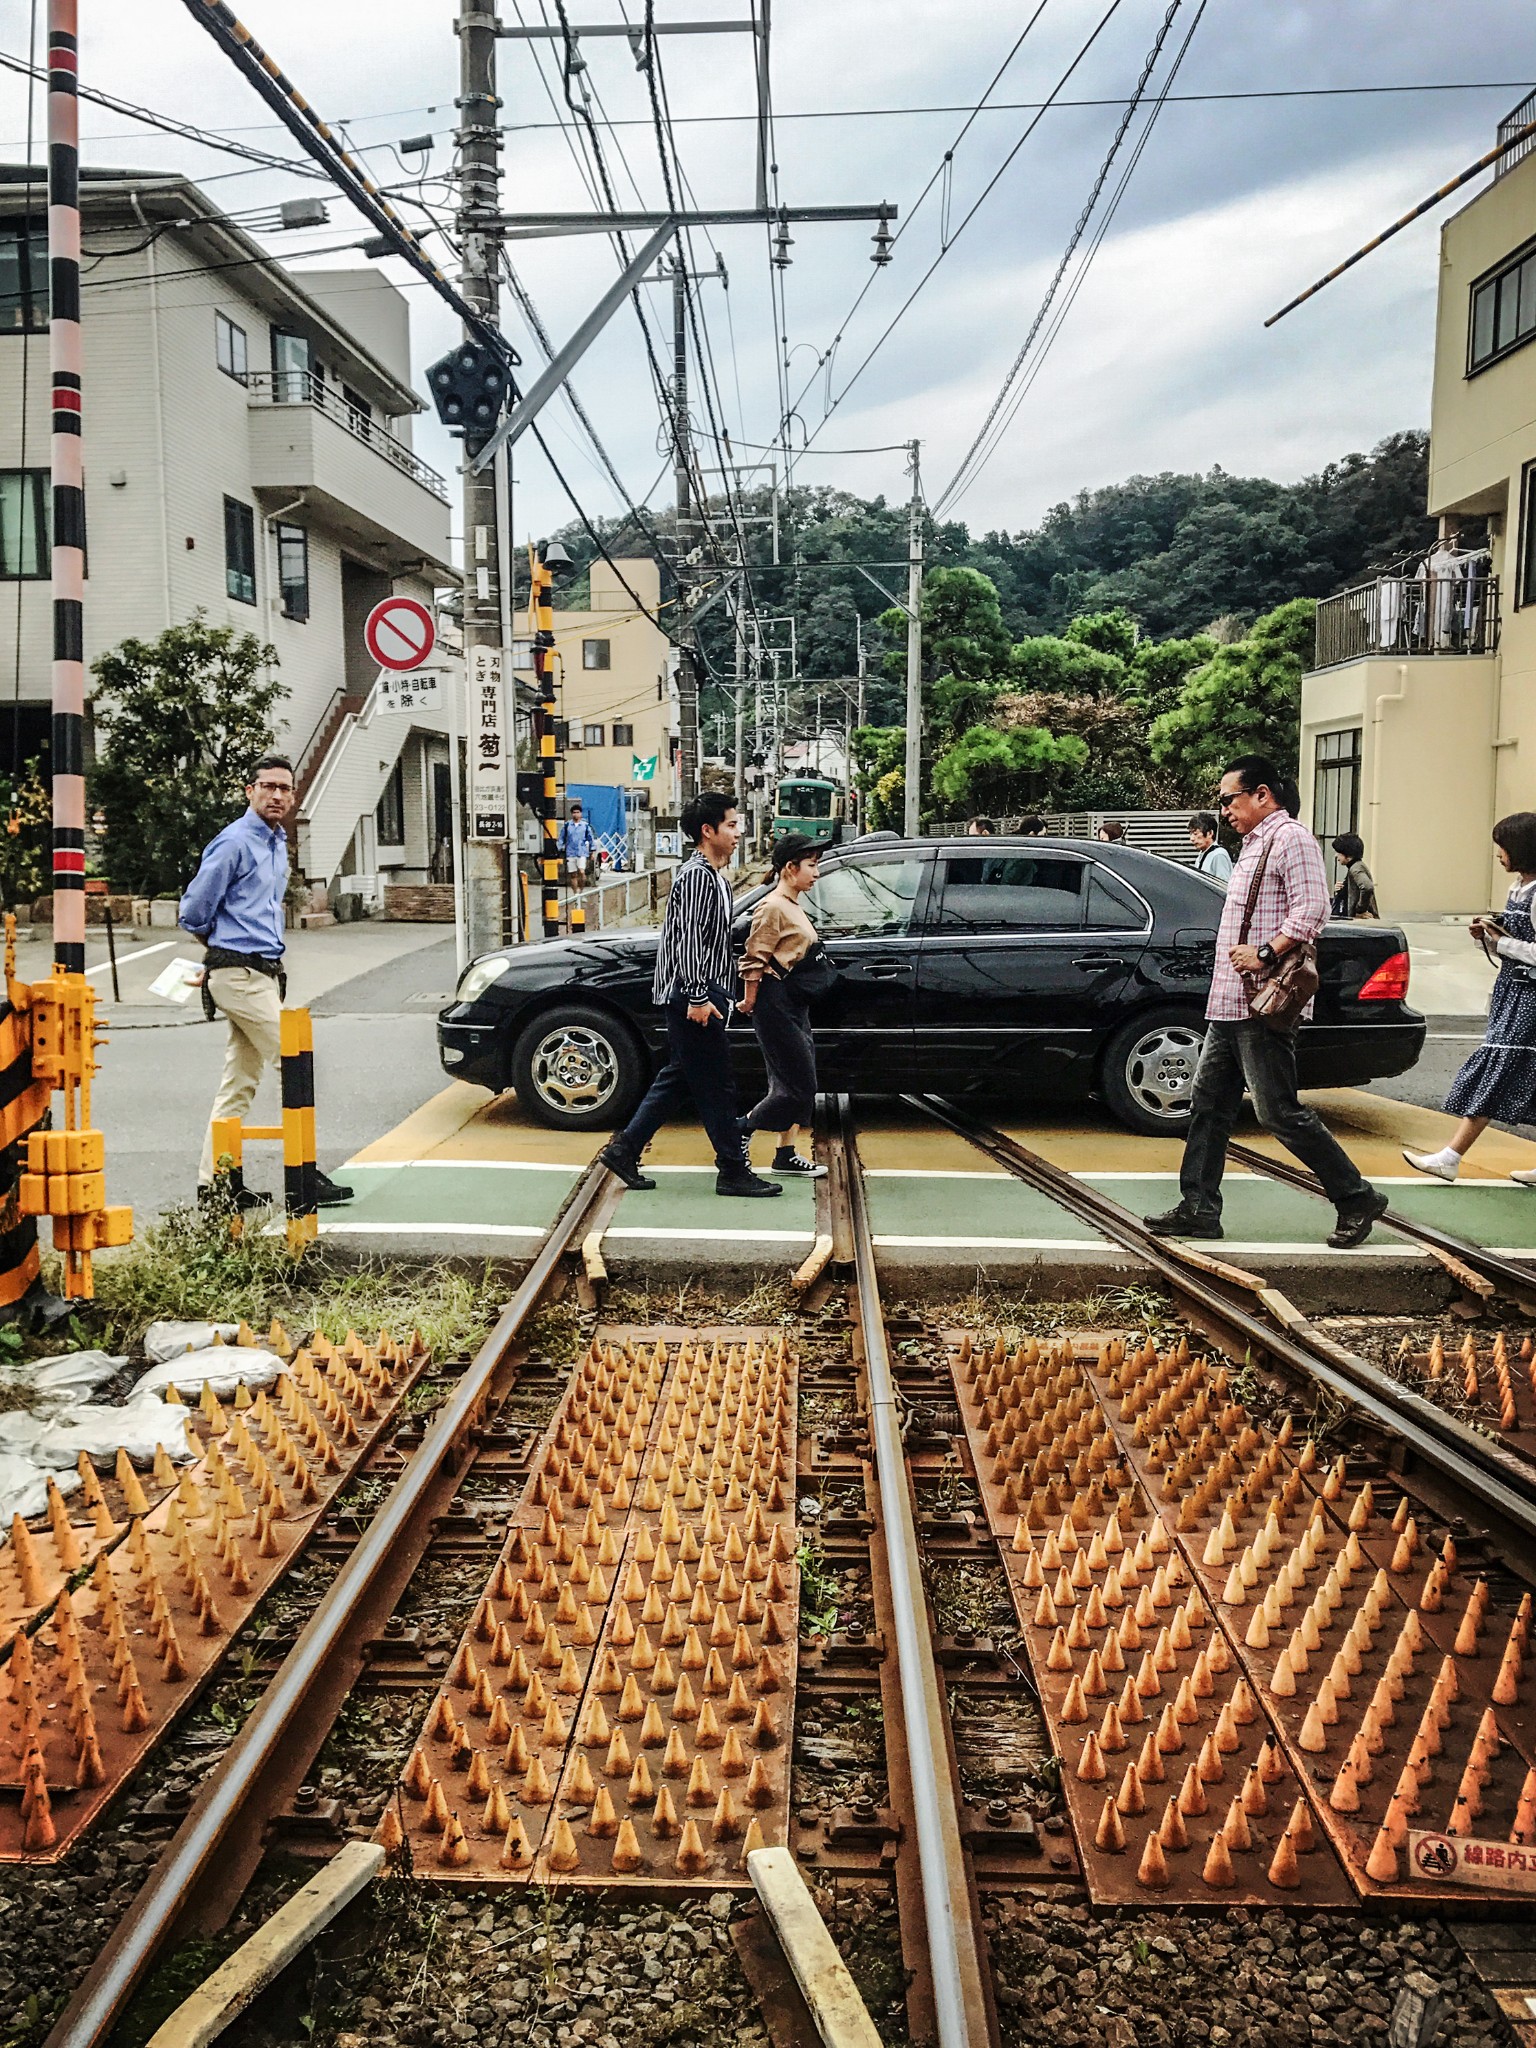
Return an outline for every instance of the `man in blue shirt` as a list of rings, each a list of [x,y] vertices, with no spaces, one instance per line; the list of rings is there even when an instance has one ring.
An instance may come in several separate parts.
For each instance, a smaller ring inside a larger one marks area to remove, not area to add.
[[[214,1175],[212,1122],[225,1118],[246,1119],[264,1069],[280,1060],[280,1011],[287,984],[282,965],[285,947],[283,906],[290,868],[284,823],[295,803],[294,769],[286,756],[269,752],[256,763],[246,790],[249,808],[211,841],[180,904],[179,924],[206,945],[202,998],[210,1021],[221,1012],[230,1027],[225,1066],[211,1114],[199,1170],[199,1201],[213,1199]],[[352,1189],[338,1186],[316,1170],[317,1202],[329,1205],[350,1200]],[[265,1199],[245,1189],[240,1174],[230,1175],[228,1193],[238,1208],[249,1209]]]
[[[587,885],[587,871],[594,854],[596,842],[592,827],[585,818],[580,800],[573,800],[570,805],[569,816],[560,831],[559,844],[566,861],[569,884],[579,890]]]

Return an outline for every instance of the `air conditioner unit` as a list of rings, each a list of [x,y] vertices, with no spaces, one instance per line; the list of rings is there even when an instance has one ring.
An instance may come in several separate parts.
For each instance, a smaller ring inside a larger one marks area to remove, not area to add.
[[[579,733],[573,730],[569,735],[567,741],[567,751],[576,751],[582,749],[584,742]]]

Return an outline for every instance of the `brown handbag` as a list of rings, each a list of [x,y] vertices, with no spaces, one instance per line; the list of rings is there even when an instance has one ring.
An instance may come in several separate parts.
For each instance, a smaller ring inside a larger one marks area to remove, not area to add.
[[[1300,940],[1269,966],[1240,973],[1248,1003],[1249,1016],[1259,1020],[1270,1030],[1287,1033],[1294,1029],[1320,986],[1315,942]],[[1270,849],[1267,844],[1251,881],[1237,943],[1246,946]]]

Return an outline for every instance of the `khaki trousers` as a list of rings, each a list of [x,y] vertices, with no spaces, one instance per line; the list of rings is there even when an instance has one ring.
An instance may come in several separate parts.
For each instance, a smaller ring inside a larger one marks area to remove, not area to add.
[[[249,968],[220,968],[208,974],[208,988],[215,1007],[227,1018],[229,1033],[224,1069],[206,1133],[198,1177],[201,1186],[213,1180],[212,1122],[224,1118],[246,1119],[265,1068],[279,1062],[281,1000],[277,980]]]

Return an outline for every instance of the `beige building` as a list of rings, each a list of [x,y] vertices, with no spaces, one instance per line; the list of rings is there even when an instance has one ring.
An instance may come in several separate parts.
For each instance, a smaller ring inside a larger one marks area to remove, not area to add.
[[[1361,833],[1386,915],[1463,913],[1502,904],[1509,881],[1493,860],[1489,831],[1499,816],[1536,806],[1536,346],[1536,153],[1507,158],[1499,176],[1442,228],[1427,511],[1440,519],[1441,542],[1425,562],[1412,562],[1319,606],[1317,666],[1303,687],[1301,757],[1303,816],[1325,840],[1343,829]],[[1465,528],[1487,525],[1487,552],[1463,539]],[[1524,106],[1505,121],[1500,137],[1533,116]]]
[[[590,609],[553,611],[553,628],[559,665],[557,691],[566,784],[599,784],[625,789],[638,807],[669,814],[677,809],[676,749],[678,718],[674,649],[668,637],[645,613],[660,615],[660,571],[654,559],[619,559],[615,568],[599,558],[590,567]],[[514,642],[513,665],[520,685],[532,685],[532,638],[520,637]]]
[[[402,591],[431,606],[436,592],[459,581],[450,557],[448,485],[410,446],[420,400],[412,390],[407,299],[373,267],[288,272],[196,187],[177,175],[90,170],[82,173],[86,663],[130,634],[148,640],[197,611],[272,643],[285,689],[278,739],[294,757],[299,781],[298,864],[313,881],[374,894],[381,876],[442,877],[450,840],[446,714],[381,713],[361,626],[379,598]],[[49,384],[46,231],[39,171],[0,168],[0,586],[0,667],[20,676],[20,756],[48,755],[51,621],[48,561]],[[0,738],[8,767],[12,722],[8,714]]]

